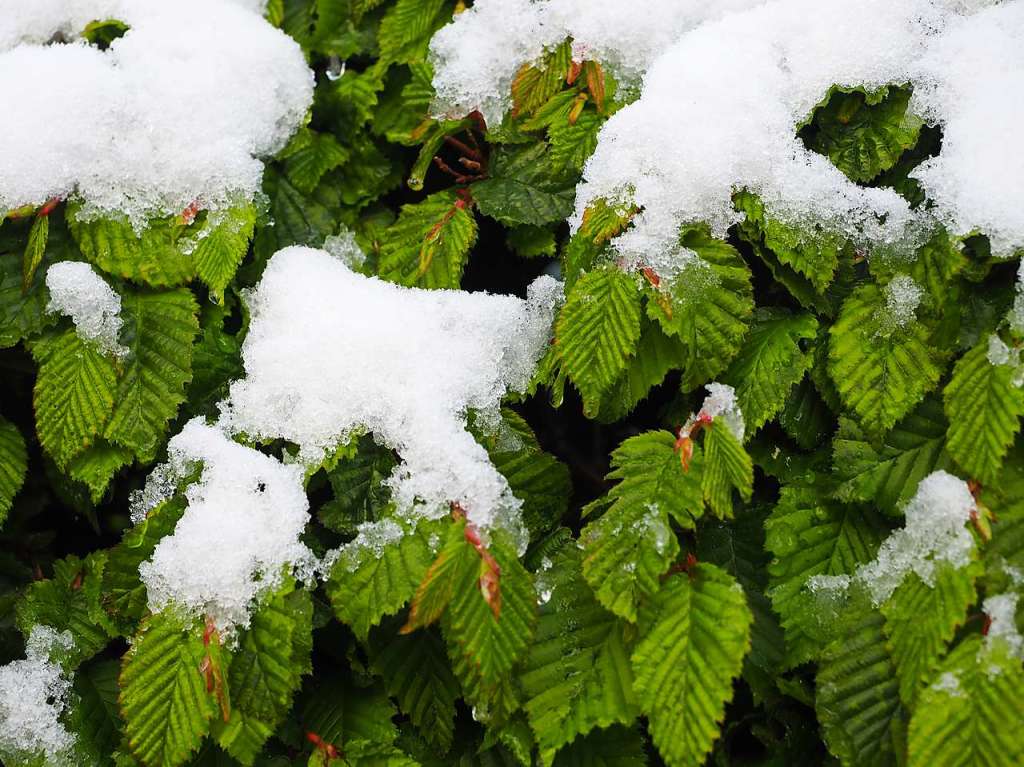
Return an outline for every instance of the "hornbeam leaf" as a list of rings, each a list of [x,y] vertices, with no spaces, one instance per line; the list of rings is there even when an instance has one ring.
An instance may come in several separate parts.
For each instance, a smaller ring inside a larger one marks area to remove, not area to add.
[[[27,451],[23,437],[17,427],[4,419],[0,417],[0,525],[4,521],[16,495],[24,482],[27,471],[28,463]]]
[[[690,573],[672,576],[646,607],[641,620],[641,637],[632,656],[635,679],[634,686],[641,708],[648,718],[650,735],[668,767],[696,767],[703,762],[719,732],[719,725],[733,692],[733,679],[739,674],[745,654],[749,648],[752,617],[741,586],[728,574],[711,564],[703,563],[694,567]]]

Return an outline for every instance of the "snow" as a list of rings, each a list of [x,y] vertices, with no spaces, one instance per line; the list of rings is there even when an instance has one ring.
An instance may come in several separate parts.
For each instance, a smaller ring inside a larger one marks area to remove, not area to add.
[[[74,735],[65,727],[60,718],[68,704],[71,683],[55,658],[72,647],[72,637],[68,631],[59,633],[47,626],[33,626],[26,644],[26,658],[0,667],[0,754],[10,763],[20,763],[43,754],[48,765],[72,766],[72,752],[75,742]]]
[[[223,208],[260,190],[263,167],[260,159],[278,151],[303,119],[312,100],[313,79],[298,45],[254,12],[260,3],[222,0],[182,0],[171,4],[155,0],[23,0],[7,3],[0,19],[0,85],[8,103],[18,104],[18,110],[8,110],[0,122],[0,209],[41,204],[51,198],[78,195],[85,201],[84,215],[123,213],[140,229],[150,217],[179,213],[194,202],[205,208]],[[73,39],[91,19],[120,19],[131,27],[105,51]],[[46,44],[57,35],[73,42]]]
[[[303,484],[303,469],[299,464],[288,465],[231,440],[223,431],[196,418],[168,443],[169,463],[164,475],[183,479],[201,463],[201,478],[184,491],[188,506],[172,534],[160,540],[151,559],[140,566],[140,576],[147,589],[150,609],[156,612],[171,605],[190,614],[211,616],[221,631],[229,634],[237,625],[246,626],[254,602],[280,585],[283,573],[297,569],[300,578],[310,578],[316,559],[299,539],[309,519],[308,503]]]
[[[883,327],[895,329],[902,329],[915,319],[917,309],[923,296],[923,290],[911,277],[904,275],[898,275],[892,279],[885,288],[886,309],[881,323]]]
[[[743,441],[745,430],[745,422],[737,400],[734,388],[725,384],[714,382],[705,385],[708,393],[700,409],[689,417],[679,433],[679,437],[689,437],[697,423],[711,421],[721,416],[724,423],[737,440]]]
[[[342,261],[350,269],[357,270],[363,265],[366,259],[366,255],[357,242],[354,233],[344,228],[339,234],[327,236],[323,244],[323,250]]]
[[[342,261],[321,250],[293,246],[278,252],[270,261],[259,285],[249,297],[252,322],[242,350],[246,377],[231,384],[228,401],[223,404],[221,422],[228,430],[261,440],[284,439],[300,446],[299,460],[316,465],[330,449],[363,429],[400,454],[402,461],[388,481],[400,512],[417,506],[429,517],[447,513],[451,501],[459,504],[477,527],[517,526],[519,502],[466,427],[467,411],[495,411],[506,392],[524,390],[549,339],[553,312],[561,296],[561,285],[545,276],[531,284],[527,299],[458,291],[409,289],[352,272]]]
[[[122,326],[120,296],[93,269],[89,263],[66,261],[51,265],[46,272],[46,285],[51,297],[47,311],[61,313],[71,318],[80,337],[89,342],[95,344],[105,353],[120,357],[128,354],[128,350],[118,342],[118,336]]]
[[[686,33],[653,62],[644,77],[641,98],[613,115],[601,130],[596,151],[587,164],[571,224],[577,229],[588,206],[598,199],[641,206],[632,228],[613,241],[619,256],[629,265],[648,266],[671,280],[695,257],[677,245],[680,225],[704,222],[720,237],[742,217],[732,205],[732,193],[743,188],[759,195],[772,216],[804,230],[812,241],[817,230],[842,235],[869,252],[908,257],[940,221],[960,235],[979,230],[991,235],[997,254],[1024,245],[1024,212],[1012,202],[1024,193],[1024,159],[1014,146],[1024,104],[1006,94],[1020,92],[1024,75],[1024,4],[1011,3],[982,10],[964,19],[952,11],[965,4],[914,0],[776,0],[702,25]],[[936,209],[911,211],[906,201],[892,190],[863,188],[850,181],[825,157],[805,148],[795,132],[833,85],[874,89],[904,82],[915,86],[914,105],[931,121],[941,124],[948,139],[939,158],[924,165],[918,174]],[[970,2],[970,11],[987,4]]]
[[[966,482],[944,471],[936,471],[924,478],[904,510],[906,526],[893,532],[882,544],[874,560],[858,567],[853,576],[817,576],[807,587],[814,593],[844,591],[855,583],[864,586],[876,606],[886,601],[909,573],[914,572],[928,585],[933,585],[937,566],[944,563],[958,569],[969,564],[974,548],[974,539],[966,525],[977,506]]]
[[[943,692],[952,697],[960,698],[966,696],[960,684],[959,676],[952,672],[944,672],[935,683],[931,684],[931,689]]]
[[[461,116],[480,110],[489,126],[496,127],[511,106],[510,87],[521,65],[537,61],[545,52],[572,36],[574,60],[598,60],[628,83],[637,81],[657,55],[686,31],[706,20],[761,4],[762,0],[646,0],[640,13],[634,5],[618,0],[477,0],[473,7],[455,17],[454,21],[439,31],[431,41],[430,56],[435,72],[433,83],[437,94],[432,111],[439,116]]]
[[[983,601],[982,610],[990,621],[985,639],[985,647],[990,647],[997,641],[1004,642],[1011,654],[1019,658],[1024,658],[1024,637],[1017,631],[1016,617],[1019,595],[1011,592],[988,597]]]

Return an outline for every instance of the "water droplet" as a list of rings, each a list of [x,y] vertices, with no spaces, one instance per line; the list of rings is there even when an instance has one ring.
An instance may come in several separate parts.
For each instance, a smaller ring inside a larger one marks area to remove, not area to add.
[[[336,55],[332,55],[329,59],[325,74],[330,81],[336,81],[344,75],[346,68],[346,64]]]

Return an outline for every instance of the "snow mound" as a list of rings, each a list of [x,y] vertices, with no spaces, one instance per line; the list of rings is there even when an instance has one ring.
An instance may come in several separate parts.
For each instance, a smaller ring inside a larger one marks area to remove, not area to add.
[[[0,85],[8,102],[19,105],[0,120],[0,209],[8,209],[76,194],[85,201],[84,215],[123,213],[140,229],[150,217],[178,213],[194,203],[204,208],[225,207],[240,197],[250,198],[260,189],[263,167],[259,158],[272,155],[283,146],[304,117],[312,99],[313,77],[297,44],[258,15],[259,3],[222,0],[183,0],[171,4],[157,0],[15,0],[0,14]],[[118,19],[131,27],[105,51],[74,40],[91,20]]]
[[[50,296],[48,311],[61,313],[71,318],[79,335],[87,341],[97,344],[103,352],[117,356],[125,356],[129,351],[118,342],[118,336],[122,326],[120,296],[93,269],[88,263],[66,261],[51,265],[46,272],[46,283]]]

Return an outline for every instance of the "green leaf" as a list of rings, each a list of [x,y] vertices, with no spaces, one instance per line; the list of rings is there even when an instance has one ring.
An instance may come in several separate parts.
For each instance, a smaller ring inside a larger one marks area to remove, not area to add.
[[[749,501],[753,491],[753,462],[739,441],[722,418],[717,418],[707,430],[704,440],[704,467],[701,479],[703,496],[713,514],[721,518],[731,517],[733,513],[733,490],[737,491],[744,501]]]
[[[696,252],[700,258],[690,261],[672,281],[667,293],[659,291],[657,300],[647,300],[647,312],[666,332],[681,339],[685,347],[685,356],[678,362],[683,371],[682,389],[690,390],[712,379],[724,370],[740,349],[747,330],[746,320],[753,308],[750,270],[732,245],[713,238],[705,228],[691,228],[684,231],[680,241],[682,246]]]
[[[584,111],[574,123],[558,121],[549,126],[550,152],[550,160],[553,173],[580,172],[596,148],[598,133],[605,121],[603,117],[593,112]]]
[[[434,526],[422,522],[414,531],[405,530],[396,520],[388,518],[366,528],[360,537],[342,547],[325,586],[336,616],[362,638],[385,616],[398,612],[415,593],[431,562],[431,552],[427,537]]]
[[[542,142],[521,147],[508,148],[494,154],[487,179],[475,183],[469,188],[480,211],[508,226],[528,224],[538,226],[562,221],[572,213],[575,197],[575,178],[555,173],[547,147]]]
[[[117,375],[113,362],[91,345],[82,340],[73,329],[40,340],[31,350],[39,366],[34,392],[37,431],[41,444],[62,468],[97,440],[112,413]]]
[[[272,165],[266,168],[263,181],[263,190],[269,199],[269,216],[275,222],[273,226],[258,228],[254,244],[256,255],[264,261],[280,248],[297,244],[319,247],[326,237],[335,233],[337,225],[334,211],[320,199],[315,196],[302,194],[282,172]],[[247,267],[242,273],[247,274]]]
[[[939,684],[947,673],[958,683],[953,692],[935,683],[923,691],[909,723],[909,765],[913,767],[943,767],[955,765],[985,765],[993,767],[1010,767],[1024,763],[1024,740],[1020,736],[1020,728],[1024,721],[1024,671],[1019,660],[1008,653],[1005,646],[985,647],[981,637],[973,636],[964,640],[941,665],[934,681]]]
[[[990,364],[987,355],[989,339],[984,338],[961,358],[954,367],[952,377],[944,392],[945,411],[949,421],[948,437],[946,448],[956,461],[973,477],[985,483],[993,482],[1021,424],[1021,418],[1024,414],[1024,388],[1013,385],[1013,366]]]
[[[251,204],[241,204],[222,211],[209,213],[203,227],[197,235],[197,241],[192,256],[195,263],[197,276],[208,286],[213,297],[219,301],[248,251],[249,242],[252,238],[256,221],[256,207]]]
[[[841,482],[836,496],[843,501],[873,501],[883,512],[896,514],[900,505],[910,499],[923,478],[934,471],[951,468],[951,461],[945,449],[947,423],[940,402],[934,398],[926,398],[913,412],[904,418],[887,434],[880,445],[875,445],[851,419],[841,418],[839,431],[833,443],[833,463],[835,475]]]
[[[888,88],[886,94],[879,100],[868,96],[860,89],[848,90],[834,86],[828,100],[816,110],[806,132],[810,134],[805,140],[810,149],[829,157],[833,164],[852,180],[858,182],[869,182],[883,171],[892,168],[903,152],[916,144],[923,121],[908,109],[911,93],[909,88]]]
[[[719,732],[719,724],[733,692],[732,681],[739,673],[749,645],[752,618],[741,587],[732,577],[713,565],[701,563],[689,573],[671,577],[652,600],[643,617],[641,638],[632,656],[635,679],[634,685],[641,708],[648,717],[650,735],[668,767],[696,767],[702,764]]]
[[[924,582],[912,572],[881,608],[885,621],[885,633],[888,638],[899,684],[900,699],[911,707],[921,687],[931,678],[956,630],[966,621],[968,609],[976,600],[974,581],[979,569],[976,565],[957,569],[947,565],[937,568],[932,585]]]
[[[523,64],[512,81],[511,92],[513,103],[513,116],[528,116],[534,113],[564,87],[566,79],[572,60],[572,44],[567,40],[543,56],[539,62]]]
[[[118,660],[106,659],[87,664],[75,671],[74,690],[80,701],[72,708],[70,724],[78,739],[79,747],[85,750],[94,765],[106,767],[112,763],[110,755],[119,742],[123,725],[118,707],[118,678],[120,667]]]
[[[388,694],[396,699],[402,712],[408,715],[426,739],[443,751],[447,751],[451,745],[454,731],[455,702],[460,696],[460,685],[451,670],[444,642],[437,630],[431,627],[411,635],[395,633],[376,632],[371,635],[370,651],[374,667],[383,678]]]
[[[68,226],[83,255],[92,263],[109,274],[155,287],[177,286],[189,282],[196,272],[192,258],[184,252],[178,241],[186,227],[176,218],[151,221],[148,227],[138,236],[127,219],[101,218],[82,220],[78,218],[79,208],[69,204],[67,216]]]
[[[925,289],[941,313],[953,308],[947,305],[951,298],[951,289],[957,276],[969,265],[969,260],[963,250],[962,242],[957,238],[950,236],[944,229],[940,229],[919,249],[911,260],[904,257],[872,258],[870,262],[872,273],[882,281],[889,282],[896,274],[904,273],[911,277],[916,283]]]
[[[916,320],[909,321],[905,327],[889,327],[887,310],[882,292],[875,285],[864,285],[856,290],[844,303],[836,322],[830,329],[829,372],[838,389],[843,404],[855,413],[864,429],[874,436],[882,435],[913,409],[938,382],[941,371],[929,342],[927,330]]]
[[[100,440],[73,459],[66,469],[69,477],[84,484],[88,489],[91,502],[96,505],[101,501],[114,476],[118,471],[132,463],[134,456],[131,450],[109,444]]]
[[[376,520],[382,511],[387,511],[391,491],[382,484],[391,474],[397,462],[392,451],[376,443],[371,435],[364,435],[356,442],[354,454],[340,459],[326,472],[335,498],[318,510],[318,517],[325,526],[344,535],[356,535],[359,524]]]
[[[27,291],[32,284],[35,273],[42,260],[45,253],[49,234],[49,215],[37,215],[34,219],[28,237],[23,259],[22,282],[23,291]]]
[[[744,191],[734,195],[734,206],[746,216],[739,229],[743,238],[754,244],[768,249],[779,262],[808,280],[813,291],[821,294],[834,279],[845,244],[842,238],[821,229],[814,230],[789,224],[770,216],[763,203],[755,194]],[[754,251],[763,256],[759,248]]]
[[[636,729],[616,726],[593,731],[577,739],[569,746],[559,751],[553,763],[554,767],[644,767],[648,764],[645,752],[643,739]]]
[[[738,402],[747,428],[751,434],[776,415],[785,404],[794,386],[799,383],[811,365],[812,355],[801,348],[800,341],[815,338],[818,325],[817,320],[810,314],[793,315],[784,311],[767,309],[756,312],[748,335],[743,345],[721,380],[735,388]]]
[[[555,342],[567,373],[583,397],[585,414],[592,415],[598,410],[600,399],[626,368],[628,359],[634,354],[640,334],[640,297],[633,277],[614,267],[596,269],[582,277],[569,294],[565,305],[561,310],[555,326]]]
[[[0,417],[0,526],[6,518],[14,499],[24,482],[28,466],[28,457],[24,440],[18,428],[13,424]]]
[[[300,193],[311,194],[326,173],[344,164],[349,158],[349,153],[334,136],[328,133],[318,133],[307,128],[303,128],[294,136],[280,156],[284,161],[284,171],[289,180]]]
[[[184,400],[184,387],[191,379],[192,342],[198,331],[197,306],[191,292],[186,289],[156,292],[142,290],[126,291],[122,298],[122,316],[125,322],[122,337],[125,346],[129,349],[124,372],[118,385],[113,413],[103,435],[112,443],[131,450],[143,462],[152,462],[163,440],[168,423],[175,415],[179,406]]]
[[[311,672],[310,654],[312,649],[312,601],[308,591],[295,588],[294,582],[289,582],[253,614],[250,626],[242,635],[233,654],[228,674],[228,683],[232,705],[231,716],[218,733],[218,743],[243,764],[251,765],[261,750],[265,741],[277,728],[291,707],[293,697],[300,685],[302,676]]]
[[[790,392],[788,398],[778,414],[778,423],[786,433],[804,450],[812,450],[822,444],[826,438],[831,436],[836,427],[835,417],[813,383],[812,378],[808,374]]]
[[[449,0],[398,0],[387,12],[381,22],[378,35],[380,50],[379,66],[395,63],[406,64],[421,61],[425,58],[430,40],[436,30],[451,19],[451,6]]]
[[[52,578],[33,582],[26,590],[17,608],[17,625],[24,635],[28,636],[34,626],[47,625],[58,631],[69,631],[74,641],[74,648],[69,652],[67,661],[72,668],[102,650],[110,641],[109,626],[100,604],[105,557],[100,551],[83,560],[73,555],[55,562]]]
[[[325,741],[346,750],[349,744],[358,741],[367,741],[385,745],[393,743],[398,733],[391,719],[397,713],[394,706],[379,685],[368,687],[355,687],[349,679],[335,677],[323,682],[318,680],[304,692],[306,699],[302,707],[300,720],[307,731],[312,731]]]
[[[632,622],[637,621],[637,607],[642,597],[653,595],[659,588],[660,578],[678,557],[679,545],[669,523],[670,513],[679,525],[692,529],[695,521],[703,512],[701,481],[703,466],[700,453],[695,451],[687,470],[683,469],[671,432],[653,431],[628,439],[621,444],[612,455],[613,470],[607,479],[620,481],[607,493],[611,506],[601,517],[585,526],[579,535],[585,551],[583,572],[600,602],[612,612]]]
[[[878,515],[865,508],[828,503],[813,490],[793,486],[783,487],[780,500],[765,523],[767,548],[775,556],[768,568],[771,584],[768,594],[785,630],[787,645],[787,666],[793,666],[813,658],[819,649],[822,636],[830,628],[817,622],[829,618],[804,586],[811,576],[849,574],[860,564],[872,559],[888,530]]]
[[[517,451],[494,452],[490,454],[492,463],[507,480],[514,496],[523,502],[522,511],[523,519],[531,533],[535,534],[549,530],[557,524],[567,509],[572,489],[572,483],[568,467],[553,456],[538,450],[522,449]]]
[[[540,613],[536,634],[520,673],[520,681],[526,698],[524,706],[539,746],[543,763],[550,764],[552,755],[579,735],[617,723],[628,724],[640,713],[633,690],[633,674],[629,662],[629,646],[625,639],[624,625],[602,607],[582,576],[579,550],[570,543],[561,549],[538,579],[543,579]],[[564,761],[561,750],[556,763]]]
[[[555,257],[557,250],[557,246],[555,234],[550,228],[528,225],[512,227],[507,236],[508,246],[520,256],[524,258]]]
[[[895,764],[893,734],[900,707],[897,678],[882,632],[883,618],[876,610],[863,610],[856,613],[858,620],[849,619],[849,625],[843,625],[840,636],[825,649],[817,671],[815,708],[828,748],[845,767],[871,767]]]
[[[464,200],[451,191],[442,191],[430,195],[419,203],[402,206],[398,220],[383,233],[380,244],[380,273],[383,278],[405,285],[433,288],[458,288],[469,253],[477,238],[477,225],[475,219]]]
[[[563,269],[566,286],[566,293],[570,293],[577,279],[584,273],[590,270],[607,248],[609,241],[627,228],[639,209],[635,205],[609,204],[604,198],[595,201],[585,210],[579,228],[566,245],[563,257]]]
[[[213,695],[208,692],[200,669],[209,648],[204,646],[201,627],[188,628],[169,613],[162,613],[147,620],[124,657],[120,679],[120,702],[129,744],[134,755],[145,765],[172,767],[183,764],[188,756],[196,750],[207,733],[217,705]]]
[[[464,522],[456,522],[448,527],[443,545],[416,588],[408,620],[401,632],[408,633],[438,621],[453,599],[458,588],[479,577],[480,555],[466,541],[466,528]]]
[[[57,320],[57,315],[45,311],[50,297],[45,285],[44,270],[36,270],[29,288],[24,290],[22,270],[22,237],[5,232],[0,242],[0,349],[13,346],[22,340],[38,333]]]

